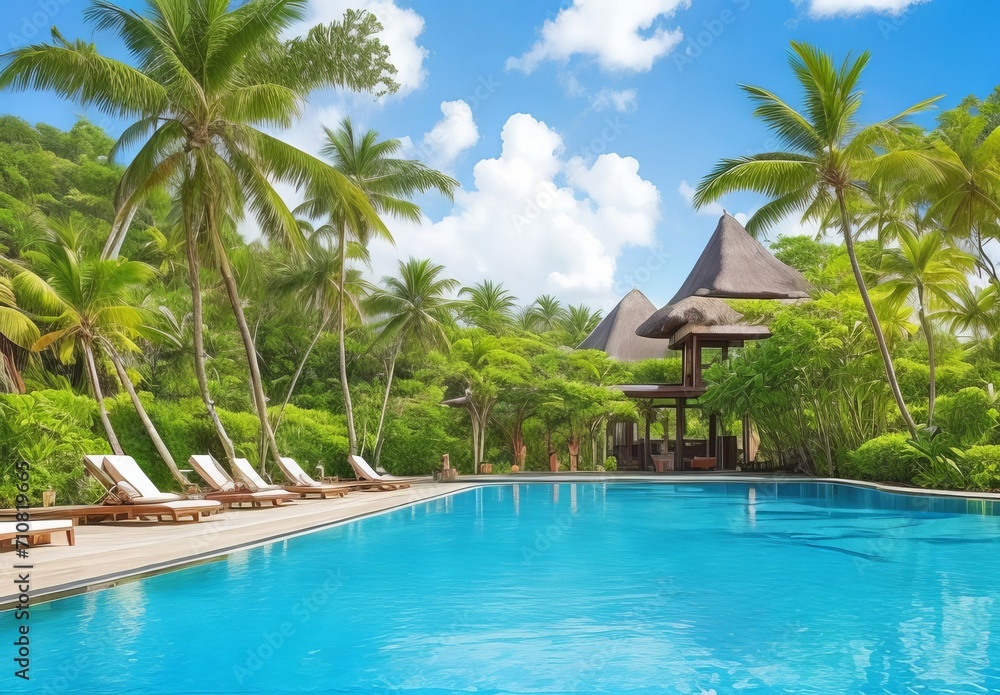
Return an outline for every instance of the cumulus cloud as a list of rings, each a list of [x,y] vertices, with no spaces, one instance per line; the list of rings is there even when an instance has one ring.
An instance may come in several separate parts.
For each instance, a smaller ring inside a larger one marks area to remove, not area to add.
[[[592,108],[598,111],[613,109],[618,112],[623,113],[633,112],[637,107],[637,91],[634,89],[629,89],[618,91],[607,89],[603,89],[595,95],[592,102]]]
[[[476,144],[479,139],[479,131],[474,119],[471,107],[463,99],[442,103],[440,108],[443,116],[422,139],[420,149],[421,156],[431,165],[441,169],[449,170],[461,154]]]
[[[389,47],[392,63],[398,71],[395,78],[400,85],[399,94],[405,94],[423,86],[426,76],[424,61],[429,52],[418,43],[418,38],[424,29],[425,22],[422,16],[412,9],[399,7],[393,0],[311,0],[306,21],[299,29],[305,30],[319,23],[327,23],[340,20],[347,9],[366,10],[374,14],[384,28],[378,37]]]
[[[602,69],[609,72],[631,71],[638,72],[650,70],[656,60],[666,55],[681,42],[683,35],[679,28],[666,28],[663,23],[672,17],[678,9],[690,7],[690,0],[631,0],[624,2],[617,0],[575,0],[571,6],[561,10],[554,19],[546,21],[540,30],[541,38],[522,56],[508,58],[507,68],[530,72],[546,60],[565,62],[576,54],[594,58]]]
[[[409,256],[430,257],[446,265],[449,275],[468,285],[487,277],[502,280],[509,289],[526,302],[543,293],[555,293],[569,301],[599,304],[612,299],[616,263],[625,246],[653,246],[661,196],[654,185],[640,176],[637,160],[613,153],[603,154],[591,163],[581,157],[566,157],[561,135],[526,113],[510,116],[502,131],[502,151],[498,157],[479,161],[474,168],[474,188],[457,192],[455,208],[437,223],[426,219],[423,225],[394,224],[395,247],[377,242],[371,250],[375,275],[395,273],[397,259]]]
[[[827,18],[835,16],[843,16],[858,15],[870,12],[895,15],[900,14],[912,6],[930,1],[928,0],[808,0],[808,12],[815,18]],[[804,0],[795,0],[797,5],[801,5]]]

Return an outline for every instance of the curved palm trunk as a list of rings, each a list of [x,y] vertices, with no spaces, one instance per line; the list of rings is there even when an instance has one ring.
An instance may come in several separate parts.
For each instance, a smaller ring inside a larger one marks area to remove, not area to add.
[[[186,251],[188,265],[189,285],[192,297],[192,314],[195,370],[200,394],[214,428],[223,447],[227,459],[231,466],[235,456],[234,447],[217,413],[209,388],[205,360],[203,310],[200,282],[200,263],[194,230],[196,226],[189,219],[185,219]]]
[[[88,377],[95,400],[98,406],[100,419],[105,430],[107,438],[112,449],[116,455],[123,455],[124,452],[113,428],[105,405],[103,393],[99,381],[99,377],[92,347],[88,342],[84,346],[84,353]]]
[[[929,366],[929,398],[927,424],[929,428],[933,423],[933,419],[936,397],[936,361],[934,340],[931,323],[927,317],[925,307],[923,286],[918,284],[918,300],[919,304],[918,311],[919,320],[927,342]]]
[[[283,402],[279,410],[273,430],[276,434],[281,423],[284,410],[287,406],[293,393],[298,380],[311,353],[317,343],[329,321],[330,317],[327,313],[323,318],[314,337],[309,345],[298,366],[294,374]]]
[[[377,465],[379,463],[382,446],[382,435],[394,374],[395,366],[400,348],[398,342],[393,351],[390,360],[387,372],[387,379],[383,402],[375,438],[376,443],[375,448],[374,459]]]
[[[240,298],[236,281],[215,222],[213,210],[210,206],[208,214],[209,218],[209,230],[225,288],[238,326],[248,362],[253,399],[267,444],[276,462],[281,458],[267,412],[266,399],[263,389],[254,341],[245,316]]]
[[[191,484],[177,466],[173,458],[145,410],[118,354],[112,347],[107,346],[107,352],[114,366],[120,382],[129,394],[132,403],[148,435],[152,441],[159,455],[170,470],[173,476],[181,486],[181,490],[186,490]]]
[[[861,269],[855,251],[852,227],[843,192],[838,189],[837,196],[846,248],[855,280],[862,298],[870,324],[875,335],[883,362],[888,382],[901,415],[912,437],[916,437],[916,427],[903,398],[885,338],[864,281]]]
[[[339,362],[340,378],[344,401],[349,443],[349,454],[354,455],[357,451],[357,439],[353,413],[353,409],[347,375],[346,354],[346,328],[345,305],[346,270],[346,231],[342,225],[339,231],[339,238],[341,257],[340,280],[338,291],[338,312]]]

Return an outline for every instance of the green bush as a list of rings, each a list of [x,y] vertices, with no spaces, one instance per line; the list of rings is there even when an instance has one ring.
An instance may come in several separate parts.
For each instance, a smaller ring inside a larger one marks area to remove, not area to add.
[[[935,422],[953,446],[964,447],[973,446],[985,443],[996,426],[998,415],[991,402],[990,396],[982,389],[975,387],[967,387],[950,396],[941,396],[935,400]]]
[[[301,409],[289,404],[284,411],[279,429],[276,434],[277,442],[282,455],[295,459],[306,472],[312,475],[316,465],[323,465],[325,474],[353,477],[353,473],[347,461],[348,447],[346,424],[343,419],[323,411]],[[271,408],[272,421],[277,417],[277,408]]]
[[[30,464],[29,495],[33,504],[40,504],[43,490],[55,489],[58,504],[90,503],[100,495],[100,486],[84,474],[82,456],[88,453],[110,453],[110,448],[100,429],[96,404],[93,400],[67,391],[39,391],[27,394],[0,394],[0,506],[11,506],[16,495],[14,484],[14,464],[22,459]]]
[[[906,437],[901,434],[887,434],[865,442],[856,450],[848,454],[846,461],[841,464],[839,473],[842,477],[868,481],[910,483],[918,470],[921,459],[919,454],[911,448]]]
[[[976,446],[967,450],[963,458],[962,465],[966,472],[970,489],[982,491],[994,491],[1000,489],[1000,446],[993,445]]]
[[[470,439],[454,437],[448,430],[457,412],[426,402],[407,402],[403,404],[399,412],[393,413],[387,418],[384,441],[379,463],[393,475],[426,475],[439,467],[443,453],[450,453],[452,467],[471,474],[471,461],[465,453],[471,448]],[[468,433],[467,416],[463,423]]]

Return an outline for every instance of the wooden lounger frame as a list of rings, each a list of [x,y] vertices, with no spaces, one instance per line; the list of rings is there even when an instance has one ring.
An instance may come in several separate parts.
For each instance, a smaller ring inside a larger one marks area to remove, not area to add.
[[[182,507],[173,508],[157,504],[104,504],[102,505],[90,505],[21,509],[22,513],[27,511],[32,519],[38,520],[53,519],[73,519],[79,524],[97,523],[102,521],[143,520],[154,518],[158,521],[170,520],[174,522],[180,522],[187,517],[187,523],[199,522],[203,517],[223,510],[222,506],[212,509],[201,507]],[[16,510],[2,510],[0,514],[0,521],[12,520]]]
[[[207,500],[220,502],[224,508],[230,508],[234,505],[250,503],[253,508],[260,508],[263,503],[269,503],[273,506],[280,506],[286,502],[293,501],[294,497],[275,497],[265,498],[255,497],[253,492],[246,491],[234,491],[230,492],[216,492],[206,493],[204,497]],[[264,491],[267,492],[280,492],[278,491]]]
[[[42,531],[29,531],[25,533],[14,533],[0,534],[0,549],[11,548],[15,546],[17,537],[23,535],[27,536],[29,546],[34,546],[52,543],[51,538],[52,534],[66,532],[67,543],[70,547],[75,545],[75,527],[71,527],[67,529],[58,529]]]

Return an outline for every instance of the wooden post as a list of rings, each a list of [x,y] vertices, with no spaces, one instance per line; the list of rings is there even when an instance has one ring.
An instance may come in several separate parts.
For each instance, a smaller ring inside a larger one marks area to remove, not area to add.
[[[651,425],[650,411],[646,412],[645,423],[645,440],[643,451],[642,470],[649,470],[651,467]]]
[[[675,470],[684,470],[684,461],[683,457],[684,449],[684,439],[686,431],[686,399],[682,398],[677,398],[677,405],[675,438],[676,436],[674,461],[675,465]]]
[[[708,457],[717,457],[718,424],[717,415],[713,413],[709,415],[708,452]]]
[[[748,470],[750,462],[749,460],[750,436],[750,425],[749,414],[745,413],[743,417],[742,424],[743,452],[743,470]]]

